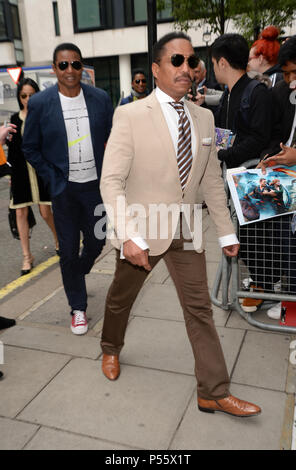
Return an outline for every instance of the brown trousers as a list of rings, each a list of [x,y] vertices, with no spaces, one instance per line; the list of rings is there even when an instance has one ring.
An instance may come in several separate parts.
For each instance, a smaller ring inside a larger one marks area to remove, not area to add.
[[[158,256],[149,257],[150,264],[153,269],[160,259],[164,259],[175,285],[183,311],[188,336],[192,347],[195,360],[195,371],[198,387],[198,397],[206,399],[221,399],[229,395],[229,378],[219,338],[214,324],[207,282],[205,254],[183,249],[184,239],[175,239],[165,253]],[[137,295],[149,273],[142,268],[133,265],[125,260],[121,260],[117,250],[117,261],[115,275],[107,296],[104,322],[101,343],[103,353],[118,356],[124,344],[124,338],[130,312]]]

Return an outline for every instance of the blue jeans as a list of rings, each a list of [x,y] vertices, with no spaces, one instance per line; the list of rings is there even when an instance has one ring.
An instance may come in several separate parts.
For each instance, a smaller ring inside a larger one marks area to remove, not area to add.
[[[72,310],[77,310],[86,311],[87,305],[87,295],[85,279],[85,275],[89,273],[96,259],[100,254],[105,244],[105,238],[101,239],[97,239],[94,232],[95,224],[105,216],[105,212],[102,216],[95,216],[94,212],[97,205],[102,203],[98,180],[86,183],[76,183],[68,182],[64,191],[52,200],[52,206],[55,224],[59,242],[60,258],[60,264],[65,292]],[[83,235],[83,247],[80,255],[80,241],[81,231]]]

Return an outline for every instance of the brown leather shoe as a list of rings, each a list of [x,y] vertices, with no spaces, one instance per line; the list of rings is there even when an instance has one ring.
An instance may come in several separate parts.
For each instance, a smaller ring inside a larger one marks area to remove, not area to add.
[[[261,409],[256,405],[239,399],[231,395],[223,399],[217,400],[206,400],[198,397],[198,406],[199,410],[204,412],[213,413],[217,411],[223,412],[234,416],[241,417],[245,417],[256,416],[261,413]]]
[[[120,369],[119,356],[117,355],[111,355],[103,354],[102,365],[102,370],[105,376],[110,380],[115,380],[119,377],[120,373]]]

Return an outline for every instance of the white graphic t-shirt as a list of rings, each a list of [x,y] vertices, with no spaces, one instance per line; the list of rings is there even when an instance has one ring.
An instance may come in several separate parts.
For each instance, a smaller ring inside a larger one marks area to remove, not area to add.
[[[73,98],[67,97],[59,93],[66,129],[68,142],[69,156],[69,181],[74,182],[83,183],[95,180],[97,179],[97,172],[95,164],[88,113],[82,88],[80,94],[76,97]]]

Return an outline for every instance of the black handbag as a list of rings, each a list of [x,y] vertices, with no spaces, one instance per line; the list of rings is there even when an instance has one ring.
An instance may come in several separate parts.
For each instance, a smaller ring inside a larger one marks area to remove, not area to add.
[[[11,232],[13,237],[18,240],[20,239],[16,220],[16,210],[14,209],[9,208],[8,215],[8,219]],[[31,235],[32,229],[36,224],[36,220],[32,209],[29,205],[28,210],[28,220],[30,231],[30,237]]]

